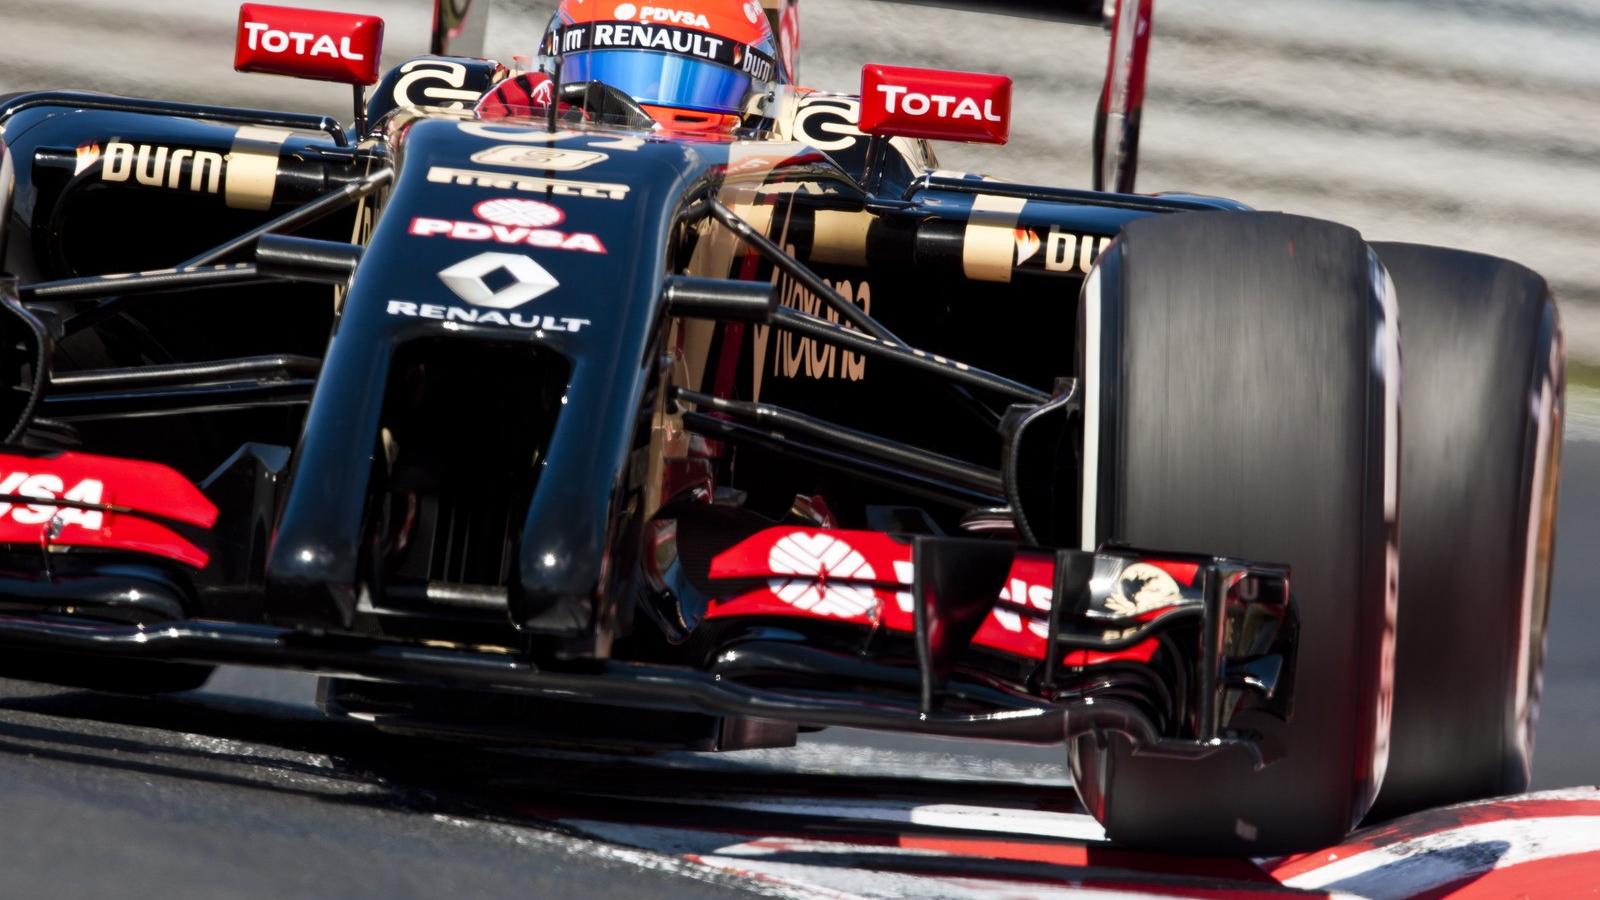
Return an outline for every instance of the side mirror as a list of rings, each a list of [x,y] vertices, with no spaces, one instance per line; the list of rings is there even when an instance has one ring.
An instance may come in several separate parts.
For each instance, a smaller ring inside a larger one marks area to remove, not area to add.
[[[1011,107],[1012,80],[1007,76],[869,64],[862,69],[860,131],[879,137],[898,136],[931,139],[1002,144],[1008,142]]]
[[[384,23],[380,17],[246,3],[241,5],[236,43],[235,70],[242,72],[258,72],[362,86],[378,82]]]

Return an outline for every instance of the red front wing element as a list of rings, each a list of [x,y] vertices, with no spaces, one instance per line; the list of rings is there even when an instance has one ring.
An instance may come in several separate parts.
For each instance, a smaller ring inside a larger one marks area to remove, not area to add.
[[[713,581],[747,582],[764,579],[765,586],[719,599],[707,613],[708,620],[750,616],[774,616],[822,619],[915,634],[912,545],[880,532],[774,527],[759,532],[713,558],[709,573]],[[1055,570],[1054,556],[1044,551],[1018,549],[997,604],[981,624],[973,640],[975,646],[1036,660],[1046,659]],[[1196,564],[1164,561],[1131,562],[1119,578],[1153,577],[1168,585],[1174,605],[1132,603],[1123,611],[1135,621],[1148,621],[1174,609],[1181,596],[1198,593]],[[1061,661],[1072,667],[1114,660],[1148,661],[1158,644],[1154,638],[1114,652],[1071,651]]]
[[[154,463],[68,452],[53,456],[30,456],[0,452],[0,544],[59,545],[125,550],[163,557],[200,569],[207,564],[209,556],[160,520],[209,530],[217,516],[217,509],[192,483],[171,468]]]
[[[1012,82],[1007,76],[869,64],[862,69],[860,131],[874,135],[1004,144],[1008,141]]]
[[[235,70],[243,72],[257,72],[358,85],[371,85],[378,81],[384,21],[378,16],[348,14],[246,3],[241,5],[236,43]]]

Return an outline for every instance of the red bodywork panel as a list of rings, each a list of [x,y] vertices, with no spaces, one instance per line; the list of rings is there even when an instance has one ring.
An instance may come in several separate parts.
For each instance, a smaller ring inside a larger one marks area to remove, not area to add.
[[[145,515],[206,529],[214,525],[218,509],[188,479],[164,465],[148,462],[69,452],[51,456],[33,456],[0,452],[0,494],[39,500],[33,504],[0,499],[0,544],[76,546],[133,551],[170,559],[197,568],[205,567],[209,554],[179,535],[172,527]],[[83,506],[66,506],[48,501],[67,500]]]
[[[1013,81],[1007,76],[869,64],[862,69],[860,131],[875,135],[1003,144],[1008,140]]]
[[[378,81],[384,22],[380,17],[246,3],[241,5],[236,43],[235,67],[236,71],[266,73],[358,85],[371,85]]]
[[[714,581],[767,581],[765,586],[716,600],[706,615],[708,619],[760,616],[810,618],[882,628],[914,635],[912,545],[887,533],[814,528],[776,527],[763,530],[713,558],[709,574]],[[998,603],[979,628],[972,645],[1030,659],[1045,660],[1055,577],[1054,556],[1046,551],[1018,549]],[[1062,657],[1066,665],[1081,666],[1116,660],[1149,661],[1158,644],[1153,638],[1123,650],[1107,652],[1075,650]],[[1192,563],[1152,562],[1185,588],[1193,586],[1198,567]],[[1139,615],[1141,620],[1160,616],[1161,610]]]

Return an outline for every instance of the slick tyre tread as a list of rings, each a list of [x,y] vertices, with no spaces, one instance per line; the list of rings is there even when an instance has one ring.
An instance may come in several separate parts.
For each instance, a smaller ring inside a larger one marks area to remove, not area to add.
[[[1517,263],[1475,253],[1420,245],[1381,243],[1373,245],[1395,283],[1402,323],[1404,372],[1401,506],[1404,511],[1393,742],[1387,775],[1371,817],[1375,820],[1433,806],[1525,791],[1528,787],[1546,618],[1560,437],[1563,365],[1559,323],[1550,290],[1541,277]]]
[[[1343,837],[1367,811],[1381,775],[1386,726],[1385,684],[1393,642],[1392,572],[1398,430],[1397,350],[1382,270],[1357,231],[1333,223],[1274,213],[1218,212],[1151,217],[1128,224],[1084,286],[1079,372],[1085,389],[1085,519],[1094,532],[1088,543],[1219,554],[1290,565],[1300,634],[1289,723],[1258,710],[1240,716],[1285,756],[1258,771],[1243,751],[1227,750],[1197,762],[1138,754],[1117,734],[1078,741],[1068,755],[1080,793],[1115,841],[1135,845],[1257,855],[1322,847]]]

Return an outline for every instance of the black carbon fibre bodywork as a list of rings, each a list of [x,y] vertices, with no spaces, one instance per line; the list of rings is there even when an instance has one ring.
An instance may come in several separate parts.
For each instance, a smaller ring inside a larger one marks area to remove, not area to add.
[[[211,460],[198,447],[160,454],[135,441],[129,453],[161,459],[200,479],[237,445],[251,441],[296,447],[266,573],[269,614],[280,621],[351,627],[356,617],[375,468],[396,356],[445,342],[467,356],[475,344],[559,361],[561,410],[538,452],[540,490],[530,490],[516,552],[501,581],[514,622],[533,631],[593,641],[612,615],[593,599],[622,593],[622,565],[602,573],[601,560],[620,558],[638,485],[629,478],[671,325],[660,302],[662,277],[687,267],[700,237],[680,221],[691,205],[752,154],[747,143],[666,141],[604,129],[545,134],[530,124],[490,124],[392,110],[422,83],[410,73],[460,71],[489,80],[492,63],[429,57],[394,70],[370,105],[392,130],[380,146],[358,153],[343,139],[270,130],[307,124],[289,117],[221,108],[196,117],[190,108],[68,94],[13,97],[0,114],[16,176],[4,265],[65,321],[90,320],[69,287],[73,278],[92,296],[96,274],[176,265],[212,245],[393,164],[395,183],[361,208],[361,228],[382,207],[324,353],[327,288],[255,278],[254,270],[212,276],[220,284],[152,281],[147,291],[197,290],[139,299],[131,281],[104,325],[63,337],[62,388],[44,400],[90,442],[126,440],[109,414],[174,414],[215,435]],[[1040,351],[1071,344],[1072,294],[1094,256],[1127,220],[1152,213],[1230,204],[1031,189],[927,175],[898,154],[878,198],[860,191],[868,141],[849,127],[852,99],[817,95],[796,115],[797,131],[827,137],[828,154],[795,143],[762,166],[767,184],[803,183],[817,187],[777,196],[752,183],[754,206],[783,216],[771,235],[833,285],[858,284],[857,305],[913,344],[1048,389],[1069,357]],[[734,356],[735,396],[774,399],[963,459],[993,455],[999,439],[934,426],[926,416],[895,416],[893,398],[927,386],[926,376],[829,350],[804,335],[746,336],[740,350],[719,330],[708,355]],[[539,300],[536,329],[454,319],[464,306],[438,274],[474,251],[507,248],[409,233],[416,218],[471,222],[476,203],[508,195],[556,201],[567,232],[592,235],[605,252],[537,252],[538,263],[560,286]],[[146,393],[120,407],[99,391],[88,403],[69,384],[107,386],[108,378],[70,376],[71,369],[206,363],[225,351],[242,358],[284,353],[323,358],[314,393],[281,381],[277,393],[293,405],[274,427],[235,433],[209,422],[254,417],[262,403],[241,390],[239,404],[198,408]],[[593,160],[578,174],[485,167],[473,155],[536,146]],[[994,228],[974,206],[998,197],[1014,216],[1003,230],[1036,235],[1031,258],[1012,258],[1012,240],[976,263],[969,245]],[[1037,348],[1019,345],[1001,320],[1037,312],[1050,324]],[[347,206],[298,233],[327,239],[359,231]],[[752,452],[738,486],[772,483]],[[779,277],[779,303],[808,312],[807,302]],[[150,228],[117,227],[118,241],[99,236],[132,216]],[[826,485],[801,480],[778,489],[789,494]],[[857,244],[841,247],[838,222],[845,221]],[[437,315],[395,314],[395,303]],[[1011,281],[1051,287],[1019,292]]]
[[[839,724],[1039,743],[1122,733],[1148,753],[1188,759],[1239,746],[1265,765],[1273,752],[1230,724],[1241,696],[1257,714],[1286,712],[1296,635],[1285,568],[1262,562],[1076,545],[1064,506],[1078,495],[1079,461],[1062,449],[1077,427],[1077,293],[1099,254],[1127,223],[1148,215],[1239,208],[1229,201],[1025,187],[933,172],[929,148],[910,141],[887,155],[853,128],[855,100],[826,94],[796,98],[785,139],[683,139],[593,122],[482,121],[452,108],[416,109],[424,76],[489,83],[504,73],[487,61],[425,57],[392,72],[368,107],[375,119],[368,134],[307,133],[314,123],[263,113],[56,94],[14,96],[0,110],[11,181],[3,262],[54,348],[47,382],[14,451],[29,459],[69,449],[165,463],[198,484],[219,510],[201,570],[125,552],[16,548],[0,566],[0,645],[136,661],[267,664],[393,682],[391,690],[328,689],[329,708],[418,725],[441,696],[522,698],[566,725],[516,724],[547,741],[581,729],[593,704],[655,710],[633,729],[639,746],[660,744],[651,721],[708,750],[787,742],[798,725]],[[899,633],[806,617],[717,614],[718,603],[779,582],[716,574],[712,563],[769,526],[881,531],[907,567],[884,564],[859,587],[910,613]],[[1110,608],[1121,574],[1154,559],[1190,572],[1182,596]],[[1008,575],[1023,557],[1051,572],[1031,595]],[[984,628],[1044,637],[1030,658]]]
[[[537,73],[479,58],[487,0],[436,0],[431,55],[359,74],[351,128],[330,117],[59,91],[0,98],[0,668],[29,679],[141,694],[189,690],[227,663],[312,670],[324,711],[399,732],[637,751],[788,746],[801,730],[834,725],[1060,746],[1080,798],[1114,842],[1264,856],[1329,845],[1370,813],[1521,788],[1533,742],[1562,412],[1561,337],[1553,299],[1533,272],[1436,248],[1377,250],[1352,228],[1206,197],[1133,194],[1153,0],[952,4],[1106,26],[1112,49],[1094,123],[1093,192],[1033,186],[941,170],[922,133],[1006,138],[1004,77],[869,66],[861,98],[797,89],[798,0],[742,3],[752,25],[765,8],[777,52],[743,56],[776,80],[725,118],[649,111],[619,86],[562,79],[562,55],[594,47],[582,31],[551,29]],[[1401,443],[1399,307],[1439,339],[1406,361],[1424,442]],[[1401,619],[1401,506],[1425,511],[1403,565],[1414,573]],[[1473,577],[1447,599],[1423,597],[1460,573],[1451,548],[1472,547]],[[945,96],[941,79],[987,84],[993,98]],[[295,73],[322,78],[316,43]],[[1468,341],[1532,354],[1460,353]],[[1497,453],[1474,427],[1512,434]],[[905,72],[902,101],[877,73]],[[1484,413],[1461,418],[1475,382]],[[1505,490],[1461,493],[1476,478]]]

